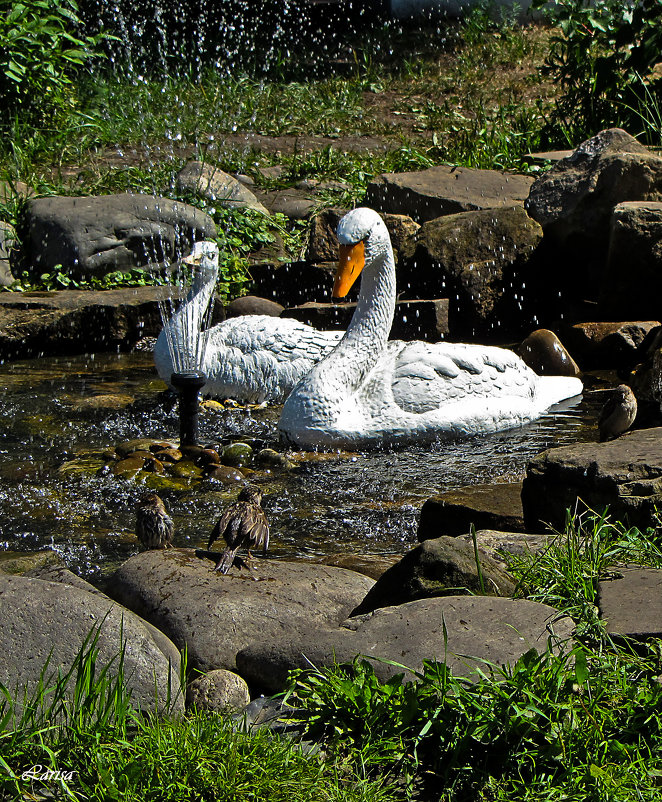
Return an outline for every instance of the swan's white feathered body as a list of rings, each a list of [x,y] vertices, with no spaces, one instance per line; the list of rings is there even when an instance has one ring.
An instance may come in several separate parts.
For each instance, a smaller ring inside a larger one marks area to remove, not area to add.
[[[154,361],[160,377],[169,384],[172,373],[182,369],[201,369],[208,379],[201,391],[203,395],[259,403],[266,401],[281,402],[308,370],[337,344],[344,332],[321,331],[295,320],[261,315],[247,315],[229,319],[211,328],[205,328],[204,319],[213,296],[218,266],[218,250],[214,243],[205,242],[195,244],[190,262],[199,268],[191,290],[184,302],[170,318],[158,336],[154,349]]]
[[[357,447],[470,435],[512,428],[537,418],[553,404],[582,392],[581,380],[571,377],[538,377],[518,356],[503,348],[464,344],[388,341],[395,304],[395,269],[389,235],[381,218],[370,209],[355,209],[342,219],[337,230],[342,253],[334,295],[345,294],[365,263],[359,300],[349,328],[340,343],[302,379],[285,401],[278,428],[286,441],[302,447]],[[345,281],[347,271],[353,276]]]

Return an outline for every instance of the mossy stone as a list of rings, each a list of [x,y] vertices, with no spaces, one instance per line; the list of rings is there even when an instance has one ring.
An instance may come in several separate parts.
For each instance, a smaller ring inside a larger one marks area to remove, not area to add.
[[[223,464],[235,467],[241,467],[247,464],[252,458],[253,450],[247,443],[237,442],[225,447],[222,454],[222,460]]]

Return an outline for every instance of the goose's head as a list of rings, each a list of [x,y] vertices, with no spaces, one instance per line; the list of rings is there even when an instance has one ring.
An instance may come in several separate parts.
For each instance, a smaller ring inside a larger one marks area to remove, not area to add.
[[[344,215],[337,228],[337,235],[339,243],[339,264],[333,290],[333,298],[344,298],[347,294],[364,268],[374,263],[391,252],[391,245],[388,231],[380,215],[369,208],[357,208]]]
[[[193,267],[195,276],[194,285],[203,285],[216,280],[219,268],[219,250],[216,241],[206,240],[199,242],[195,242],[190,254],[182,260],[184,263]]]

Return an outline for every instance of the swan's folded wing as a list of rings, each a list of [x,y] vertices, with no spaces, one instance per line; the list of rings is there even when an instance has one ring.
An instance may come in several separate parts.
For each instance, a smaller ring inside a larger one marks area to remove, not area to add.
[[[503,349],[455,344],[414,342],[401,344],[401,349],[395,358],[391,388],[395,403],[406,412],[422,414],[435,410],[446,404],[474,398],[492,398],[496,395],[527,395],[533,392],[535,376],[516,355]]]

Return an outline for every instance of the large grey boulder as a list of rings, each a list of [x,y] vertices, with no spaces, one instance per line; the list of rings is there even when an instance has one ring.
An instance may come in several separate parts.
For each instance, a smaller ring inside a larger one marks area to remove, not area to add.
[[[514,592],[515,583],[512,577],[504,571],[503,566],[485,553],[479,551],[477,561],[473,544],[458,538],[444,536],[427,541],[406,553],[402,559],[383,574],[352,613],[353,616],[369,613],[379,608],[402,604],[424,598],[471,593],[484,593],[488,595],[509,596]]]
[[[615,440],[602,443],[581,443],[548,450],[534,458],[528,465],[522,488],[522,503],[526,530],[532,532],[544,531],[548,524],[555,529],[563,531],[567,509],[575,510],[579,499],[591,509],[599,513],[607,507],[612,518],[643,529],[657,525],[657,509],[662,508],[662,428],[653,428],[632,431]]]
[[[488,670],[483,660],[497,666],[512,664],[531,648],[543,653],[549,645],[554,652],[571,646],[574,623],[550,607],[530,601],[481,596],[448,596],[440,598],[424,599],[397,606],[378,609],[374,612],[345,621],[341,627],[313,629],[280,641],[257,640],[237,654],[237,666],[243,676],[270,691],[279,691],[285,686],[288,672],[298,668],[323,667],[352,661],[357,654],[373,657],[376,674],[383,680],[403,671],[400,665],[419,672],[425,660],[435,659],[447,664],[456,675],[470,676],[477,671]]]
[[[657,318],[660,314],[660,299],[662,295],[662,201],[636,202],[632,201],[618,204],[614,209],[611,217],[609,247],[605,271],[601,281],[598,301],[601,316],[608,320],[644,320]]]
[[[402,245],[398,270],[398,283],[407,297],[446,297],[450,299],[449,324],[453,337],[521,331],[529,327],[534,317],[532,306],[535,285],[539,279],[535,261],[535,252],[542,238],[542,228],[529,217],[520,205],[483,211],[473,211],[441,217],[427,222]],[[540,299],[536,297],[536,313],[541,314]]]
[[[176,260],[188,254],[193,241],[216,237],[216,224],[209,215],[185,203],[161,197],[137,194],[117,194],[105,196],[75,197],[46,197],[29,201],[20,233],[24,251],[23,258],[27,263],[43,271],[50,271],[60,264],[66,273],[76,278],[103,276],[108,272]]]
[[[382,212],[408,215],[418,222],[428,221],[441,216],[473,210],[491,209],[523,203],[527,197],[533,181],[532,177],[495,171],[461,167],[437,166],[421,171],[383,174],[368,183],[365,205]]]
[[[0,575],[0,654],[0,681],[20,700],[25,689],[29,693],[35,690],[43,667],[49,661],[47,676],[58,670],[64,673],[71,667],[77,654],[90,634],[98,634],[98,666],[110,664],[110,676],[115,675],[119,652],[124,648],[124,673],[133,704],[146,710],[183,711],[183,697],[179,682],[180,654],[176,647],[160,632],[157,637],[150,625],[102,594],[89,592],[85,587],[76,587],[66,582],[53,582],[35,578]]]
[[[338,625],[361,600],[374,583],[372,579],[354,572],[320,565],[269,560],[255,561],[255,570],[241,570],[234,568],[226,575],[215,573],[211,562],[201,560],[188,550],[171,549],[167,551],[148,551],[130,558],[112,577],[111,586],[113,596],[167,634],[180,648],[187,647],[190,666],[204,672],[221,667],[234,672],[236,652],[256,639],[271,642],[289,638],[304,628]]]

